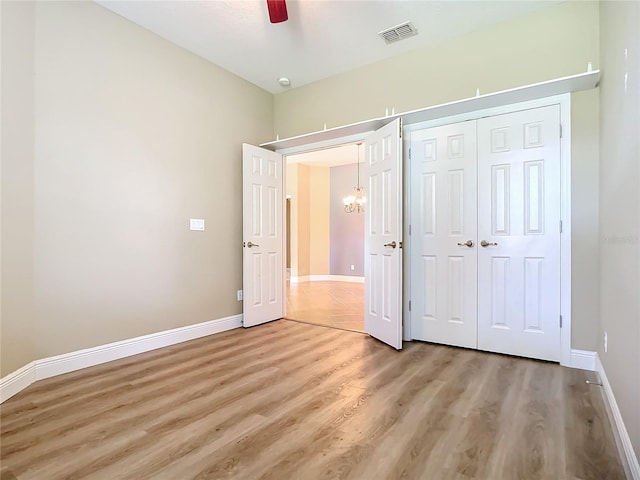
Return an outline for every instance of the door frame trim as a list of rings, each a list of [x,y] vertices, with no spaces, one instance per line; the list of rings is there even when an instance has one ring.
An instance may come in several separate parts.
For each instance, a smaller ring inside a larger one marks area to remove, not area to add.
[[[411,159],[408,154],[411,143],[411,132],[419,130],[509,113],[559,104],[562,133],[560,140],[560,166],[561,170],[560,191],[560,215],[562,223],[562,231],[560,237],[560,312],[562,319],[562,327],[560,331],[560,365],[571,367],[571,337],[572,327],[571,304],[571,141],[571,93],[565,93],[560,95],[468,112],[457,115],[412,124],[404,125],[404,170],[409,172]],[[404,311],[404,340],[411,341],[411,317],[409,307],[411,287],[411,267],[410,254],[406,253],[403,267],[404,275],[403,281],[405,294]],[[409,175],[405,175],[404,191],[405,199],[404,213],[405,219],[411,218],[411,183]],[[407,220],[404,224],[404,252],[411,252],[409,229],[409,223]]]

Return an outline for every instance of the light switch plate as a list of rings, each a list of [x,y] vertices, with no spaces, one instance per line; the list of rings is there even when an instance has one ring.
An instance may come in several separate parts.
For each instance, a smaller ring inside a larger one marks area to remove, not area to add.
[[[203,219],[190,219],[190,230],[195,231],[204,231],[205,229],[205,220]]]

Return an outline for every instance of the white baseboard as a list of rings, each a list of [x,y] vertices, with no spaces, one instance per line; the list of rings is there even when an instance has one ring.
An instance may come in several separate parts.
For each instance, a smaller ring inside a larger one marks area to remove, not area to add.
[[[331,281],[342,282],[360,283],[364,283],[364,277],[362,276],[358,276],[336,275],[329,275],[327,280]]]
[[[604,391],[604,396],[608,405],[608,409],[612,416],[614,433],[622,448],[623,459],[626,463],[625,467],[627,468],[632,480],[640,480],[640,465],[632,445],[631,440],[627,431],[620,411],[614,396],[612,389],[605,372],[604,368],[598,355],[596,353],[596,370],[600,376]]]
[[[364,283],[364,277],[358,276],[334,275],[307,275],[309,276],[290,277],[290,283],[301,283],[315,281],[328,281],[345,282],[360,283]]]
[[[596,371],[596,359],[597,353],[593,351],[588,351],[576,349],[571,349],[571,354],[570,367],[580,369],[592,371]]]
[[[18,393],[30,385],[36,380],[35,373],[35,362],[30,362],[30,363],[9,374],[1,379],[0,380],[0,403],[1,403]]]
[[[290,283],[300,283],[309,282],[310,280],[310,276],[291,276],[289,280],[290,280]]]
[[[119,359],[221,332],[242,326],[242,314],[164,331],[55,356],[37,360],[0,379],[0,403],[15,395],[35,381]]]

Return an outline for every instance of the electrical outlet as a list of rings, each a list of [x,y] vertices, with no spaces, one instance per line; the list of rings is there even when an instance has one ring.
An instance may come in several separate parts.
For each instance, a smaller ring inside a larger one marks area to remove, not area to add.
[[[350,267],[351,271],[354,271],[355,269],[355,265],[351,264]]]
[[[243,290],[237,290],[237,301],[242,301],[243,299]]]
[[[607,353],[608,351],[608,336],[606,331],[605,330],[603,338],[603,342],[604,352]]]

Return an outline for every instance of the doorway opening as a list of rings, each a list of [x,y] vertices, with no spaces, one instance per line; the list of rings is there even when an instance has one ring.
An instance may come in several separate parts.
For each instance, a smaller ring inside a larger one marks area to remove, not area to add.
[[[286,236],[286,287],[285,318],[310,323],[364,333],[364,212],[366,205],[358,211],[348,212],[344,202],[345,197],[352,195],[355,187],[359,186],[358,169],[363,167],[364,149],[356,142],[335,147],[285,156],[286,212],[285,216]]]

